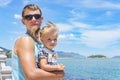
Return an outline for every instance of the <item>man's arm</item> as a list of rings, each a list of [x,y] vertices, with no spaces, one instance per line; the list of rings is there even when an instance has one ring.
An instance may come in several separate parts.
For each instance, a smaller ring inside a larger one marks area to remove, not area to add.
[[[34,43],[31,37],[29,37],[23,36],[25,37],[20,37],[22,38],[18,39],[15,46],[17,55],[19,56],[21,65],[23,70],[23,72],[26,78],[26,80],[46,80],[59,79],[64,77],[64,72],[53,72],[55,73],[45,71],[41,69],[37,68],[36,69],[36,64],[34,56]]]

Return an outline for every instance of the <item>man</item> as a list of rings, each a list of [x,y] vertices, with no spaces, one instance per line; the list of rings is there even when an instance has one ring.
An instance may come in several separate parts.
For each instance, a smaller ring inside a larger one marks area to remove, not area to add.
[[[59,79],[64,77],[64,71],[51,73],[38,68],[36,66],[38,51],[38,47],[42,46],[38,43],[40,42],[39,39],[38,34],[41,24],[43,20],[42,13],[40,9],[37,5],[33,4],[29,4],[27,5],[23,8],[22,15],[22,22],[26,27],[26,34],[17,39],[15,43],[12,55],[12,66],[13,70],[12,75],[12,80],[51,80],[51,78],[54,79]]]

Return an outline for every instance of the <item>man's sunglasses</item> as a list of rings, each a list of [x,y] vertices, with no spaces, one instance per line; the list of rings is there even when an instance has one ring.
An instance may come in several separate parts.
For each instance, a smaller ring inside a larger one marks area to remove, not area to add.
[[[30,20],[34,17],[32,16],[34,16],[35,19],[37,19],[41,18],[41,15],[39,14],[35,14],[33,15],[28,15],[23,16],[25,19]]]

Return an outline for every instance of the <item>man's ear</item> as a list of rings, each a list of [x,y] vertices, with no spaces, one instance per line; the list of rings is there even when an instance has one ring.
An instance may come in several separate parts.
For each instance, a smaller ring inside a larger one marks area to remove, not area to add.
[[[25,24],[24,19],[22,17],[21,21],[24,25]]]
[[[42,16],[41,19],[41,23],[42,23],[44,18]]]

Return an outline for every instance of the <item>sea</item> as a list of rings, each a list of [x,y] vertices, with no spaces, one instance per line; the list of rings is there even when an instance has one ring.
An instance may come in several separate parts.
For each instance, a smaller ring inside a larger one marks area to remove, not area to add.
[[[111,59],[113,58],[109,59],[107,58],[103,59],[99,58],[101,59],[92,58],[94,59],[88,58],[83,59],[75,58],[62,58],[58,59],[58,62],[64,64],[66,66],[65,71],[65,76],[63,80],[120,80],[120,59]],[[11,60],[9,60],[11,59],[7,60],[7,65],[10,65],[11,67]]]

